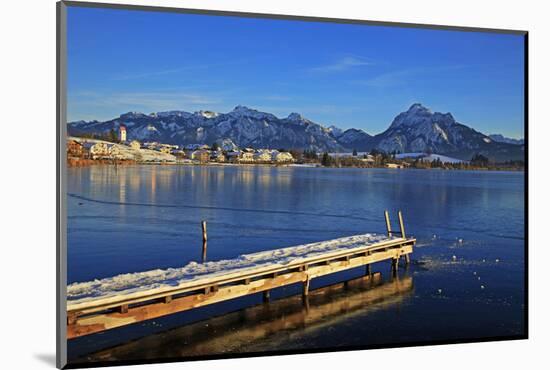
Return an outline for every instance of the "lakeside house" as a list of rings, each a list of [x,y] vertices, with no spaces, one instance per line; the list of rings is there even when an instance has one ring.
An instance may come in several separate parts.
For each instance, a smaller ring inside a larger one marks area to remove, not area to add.
[[[226,162],[227,159],[223,152],[224,151],[219,150],[217,151],[213,151],[212,153],[211,160],[221,163]]]
[[[272,157],[272,155],[270,151],[266,150],[260,150],[253,155],[253,160],[259,162],[270,162]]]
[[[83,158],[87,157],[89,152],[87,148],[86,148],[79,142],[75,140],[68,140],[67,143],[67,157],[72,157]]]
[[[386,168],[399,169],[405,168],[409,166],[409,164],[405,162],[401,163],[386,163]]]
[[[110,157],[110,148],[115,144],[109,144],[105,142],[95,142],[90,148],[90,153],[92,157],[92,159],[109,159]]]
[[[206,150],[201,149],[199,150],[193,151],[190,156],[191,159],[194,160],[204,163],[208,162],[210,158],[210,152]]]
[[[250,163],[254,162],[255,158],[254,159],[254,154],[253,152],[243,151],[240,156],[239,158],[239,162]]]
[[[279,163],[291,162],[295,161],[291,153],[287,152],[283,152],[277,151],[276,150],[272,152],[272,161]]]
[[[139,141],[135,140],[134,140],[130,143],[130,147],[133,149],[137,150],[141,149],[141,143]]]

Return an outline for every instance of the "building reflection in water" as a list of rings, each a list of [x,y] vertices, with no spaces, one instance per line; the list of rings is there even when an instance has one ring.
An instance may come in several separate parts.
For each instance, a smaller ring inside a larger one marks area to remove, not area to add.
[[[263,340],[270,341],[279,333],[289,331],[300,335],[332,326],[357,316],[363,316],[375,311],[399,304],[413,293],[413,281],[411,276],[397,277],[385,282],[379,273],[370,278],[366,276],[310,291],[309,299],[304,302],[299,294],[209,319],[184,326],[161,333],[148,336],[137,340],[86,356],[86,361],[104,361],[158,359],[249,352],[251,346]],[[275,350],[277,346],[262,350]]]

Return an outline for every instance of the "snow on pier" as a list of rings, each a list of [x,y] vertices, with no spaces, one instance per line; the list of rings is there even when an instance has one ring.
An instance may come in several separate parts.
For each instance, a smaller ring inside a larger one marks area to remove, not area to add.
[[[239,273],[243,274],[264,267],[286,266],[291,262],[297,262],[331,252],[346,251],[373,245],[390,239],[387,235],[375,234],[363,234],[290,247],[242,255],[234,259],[221,260],[202,263],[192,262],[181,268],[158,269],[142,272],[123,274],[112,277],[90,281],[70,284],[67,288],[67,299],[71,305],[98,299],[161,288],[173,288],[185,283],[205,278],[221,277],[228,274]]]

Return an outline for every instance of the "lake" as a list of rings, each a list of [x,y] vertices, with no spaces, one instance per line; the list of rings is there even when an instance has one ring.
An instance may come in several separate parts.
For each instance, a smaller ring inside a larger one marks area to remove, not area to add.
[[[402,267],[397,278],[391,277],[389,262],[374,265],[372,270],[382,272],[377,281],[364,281],[364,270],[357,269],[312,282],[312,289],[357,277],[354,283],[325,294],[321,288],[313,295],[309,308],[297,303],[294,296],[302,287],[283,288],[272,293],[272,304],[260,305],[260,294],[94,335],[69,341],[69,360],[73,362],[185,357],[197,355],[378,346],[448,340],[464,340],[521,336],[525,333],[524,280],[524,172],[317,168],[254,166],[178,166],[138,165],[134,166],[96,166],[68,169],[68,283],[112,276],[117,274],[180,266],[201,259],[201,219],[208,222],[208,260],[233,258],[242,254],[369,232],[385,233],[384,210],[388,210],[397,229],[397,210],[402,210],[408,235],[414,235],[418,241],[409,268]]]

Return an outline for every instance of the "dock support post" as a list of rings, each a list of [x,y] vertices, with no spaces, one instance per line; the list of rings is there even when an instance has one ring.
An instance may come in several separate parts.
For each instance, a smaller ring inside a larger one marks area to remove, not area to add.
[[[401,237],[404,239],[406,238],[404,224],[401,210],[399,210],[398,213],[399,224],[400,226]]]
[[[309,275],[304,282],[303,285],[302,297],[305,298],[303,299],[308,298],[307,297],[309,293],[309,286],[310,282]]]
[[[267,290],[263,292],[263,302],[265,303],[269,302],[270,298],[270,290]]]
[[[76,324],[77,320],[77,316],[78,317],[76,313],[70,313],[68,314],[67,315],[67,324],[69,325]]]
[[[395,276],[397,275],[399,261],[399,257],[395,258],[392,258],[391,265],[392,274]]]
[[[387,230],[388,236],[389,237],[391,238],[392,236],[391,225],[389,215],[389,213],[386,209],[384,213],[385,214],[385,218]]]
[[[310,308],[309,300],[309,296],[305,296],[302,301],[306,312],[308,312]]]
[[[203,242],[202,247],[202,261],[204,262],[206,261],[207,243],[207,232],[206,221],[203,220],[201,223],[202,229],[202,238]]]
[[[367,264],[366,267],[366,274],[370,276],[372,273],[371,264]]]

